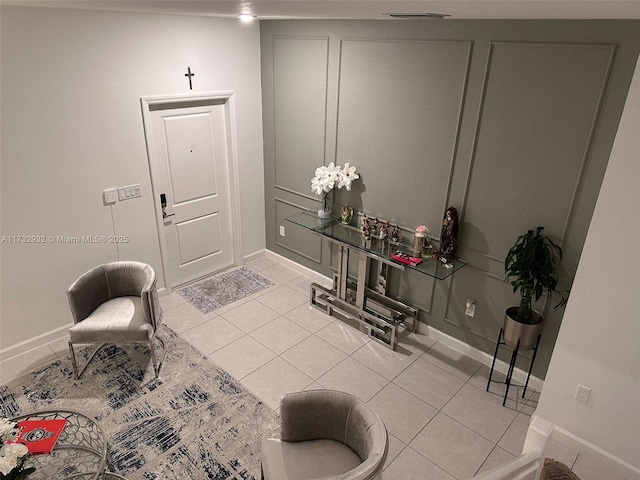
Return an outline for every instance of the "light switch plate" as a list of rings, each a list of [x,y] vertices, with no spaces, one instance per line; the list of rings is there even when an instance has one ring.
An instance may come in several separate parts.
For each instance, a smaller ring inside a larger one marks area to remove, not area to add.
[[[119,200],[125,200],[133,198],[141,197],[141,184],[136,184],[134,185],[125,186],[117,188],[118,195]]]

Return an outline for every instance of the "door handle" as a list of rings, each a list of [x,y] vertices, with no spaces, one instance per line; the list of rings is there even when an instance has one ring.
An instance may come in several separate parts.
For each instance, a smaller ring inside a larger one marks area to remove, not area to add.
[[[174,214],[167,214],[166,211],[167,202],[166,201],[166,195],[163,193],[161,193],[160,196],[161,205],[163,218],[167,218],[168,217],[176,215]]]

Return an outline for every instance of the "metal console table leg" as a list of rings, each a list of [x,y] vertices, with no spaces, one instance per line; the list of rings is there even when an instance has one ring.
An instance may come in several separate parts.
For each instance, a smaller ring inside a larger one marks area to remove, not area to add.
[[[499,383],[504,383],[506,387],[502,405],[505,406],[509,390],[512,383],[512,377],[515,366],[520,345],[520,341],[517,342],[516,348],[512,350],[511,357],[505,381]],[[501,328],[498,337],[486,389],[488,392],[491,382],[497,380],[492,380],[493,373],[500,345],[507,346],[503,339],[503,328]],[[535,346],[532,349],[533,353],[528,372],[525,384],[523,385],[514,385],[517,386],[524,387],[523,390],[522,397],[524,400],[535,360],[541,336],[539,333]]]

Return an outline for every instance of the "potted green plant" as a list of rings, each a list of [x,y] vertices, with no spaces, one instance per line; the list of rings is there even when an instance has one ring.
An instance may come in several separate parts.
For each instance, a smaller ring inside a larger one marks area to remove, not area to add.
[[[513,246],[509,250],[505,259],[505,280],[512,285],[514,294],[519,291],[520,295],[520,304],[516,307],[510,307],[506,311],[503,334],[505,343],[512,348],[516,348],[519,340],[519,349],[524,352],[535,346],[542,323],[542,314],[532,309],[532,300],[538,301],[545,291],[550,294],[558,291],[556,288],[558,283],[557,264],[562,257],[562,249],[550,239],[543,234],[544,227],[538,227],[534,230],[529,230],[525,235],[520,235]],[[561,306],[566,300],[563,295],[561,301],[555,308]]]

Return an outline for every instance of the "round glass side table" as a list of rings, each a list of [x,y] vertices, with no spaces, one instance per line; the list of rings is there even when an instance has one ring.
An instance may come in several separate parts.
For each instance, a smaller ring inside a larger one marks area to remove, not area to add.
[[[23,414],[11,419],[17,422],[25,420],[52,420],[65,419],[67,423],[59,438],[50,454],[29,455],[25,463],[27,467],[35,467],[36,471],[30,475],[29,480],[45,479],[50,480],[71,480],[124,479],[124,477],[108,471],[107,440],[103,430],[95,420],[80,412],[68,410],[45,410]]]

